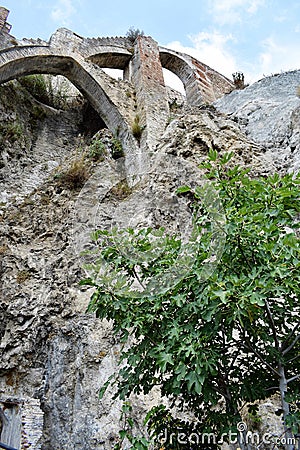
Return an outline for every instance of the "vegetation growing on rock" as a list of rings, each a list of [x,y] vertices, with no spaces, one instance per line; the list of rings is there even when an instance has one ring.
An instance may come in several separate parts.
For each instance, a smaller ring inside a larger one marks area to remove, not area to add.
[[[217,152],[210,151],[210,159],[201,165],[207,172],[207,178],[218,194],[224,209],[227,222],[214,221],[201,202],[205,192],[204,188],[184,186],[177,191],[179,195],[191,195],[191,206],[196,212],[194,225],[198,235],[198,247],[194,262],[184,273],[166,288],[160,289],[164,282],[164,273],[173,273],[184,245],[179,237],[166,235],[163,230],[139,229],[96,231],[93,238],[99,243],[100,258],[89,269],[93,275],[81,283],[95,287],[89,307],[99,318],[113,320],[114,329],[125,345],[121,355],[119,372],[114,381],[120,399],[128,401],[131,394],[148,393],[155,387],[159,386],[162,396],[167,397],[171,405],[182,411],[190,411],[191,419],[175,416],[172,409],[158,404],[148,413],[146,421],[156,449],[162,442],[165,449],[185,449],[187,441],[181,446],[180,436],[202,436],[208,433],[215,436],[217,442],[229,439],[230,434],[237,436],[241,448],[248,448],[246,428],[241,429],[239,424],[243,423],[242,408],[246,403],[252,415],[258,408],[257,402],[278,391],[281,398],[280,414],[284,423],[285,448],[293,449],[295,434],[299,433],[300,412],[299,408],[300,348],[299,320],[300,314],[300,287],[299,194],[300,176],[275,174],[266,178],[255,179],[249,176],[249,170],[229,164],[232,154],[218,157]],[[211,253],[218,235],[216,228],[222,227],[226,237],[223,254]],[[132,437],[128,428],[120,433],[121,439],[129,438],[139,448],[148,448],[145,439]],[[218,258],[212,275],[202,278],[207,259]],[[159,440],[163,435],[169,437],[164,441]]]

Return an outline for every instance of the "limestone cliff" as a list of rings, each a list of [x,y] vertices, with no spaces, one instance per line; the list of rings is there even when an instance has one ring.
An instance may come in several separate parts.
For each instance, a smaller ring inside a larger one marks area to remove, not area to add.
[[[276,170],[281,171],[299,171],[300,139],[300,107],[299,92],[300,78],[299,71],[293,71],[272,76],[265,78],[242,91],[235,91],[219,100],[215,104],[218,110],[225,113],[240,125],[241,129],[244,131],[248,138],[260,144],[264,150],[266,158],[275,164]]]
[[[111,391],[99,402],[98,392],[104,381],[115,371],[119,353],[118,336],[113,335],[110,324],[85,313],[91,292],[78,284],[84,275],[82,251],[90,247],[90,232],[98,227],[162,226],[185,235],[190,218],[187,204],[174,193],[180,185],[200,183],[202,176],[198,166],[212,147],[220,152],[232,151],[236,162],[251,167],[253,175],[263,175],[273,171],[298,170],[300,162],[299,125],[300,100],[296,94],[300,82],[300,70],[265,79],[241,91],[234,91],[213,102],[234,88],[232,82],[205,65],[188,56],[162,48],[149,37],[138,38],[134,44],[125,38],[85,39],[65,29],[58,30],[48,42],[27,40],[17,41],[8,34],[7,10],[2,9],[2,27],[0,31],[0,138],[0,269],[1,273],[0,300],[0,406],[3,413],[0,422],[0,441],[18,449],[71,450],[112,449],[118,440],[120,403],[112,400]],[[24,75],[45,73],[67,77],[79,90],[67,90],[59,103],[42,99],[31,83],[41,79],[24,80]],[[171,69],[183,80],[187,96],[184,102],[179,94],[165,88],[161,67]],[[148,406],[159,400],[158,393],[154,391],[150,397],[133,399],[136,417],[142,417]],[[103,66],[123,70],[124,80],[114,80],[104,73]]]

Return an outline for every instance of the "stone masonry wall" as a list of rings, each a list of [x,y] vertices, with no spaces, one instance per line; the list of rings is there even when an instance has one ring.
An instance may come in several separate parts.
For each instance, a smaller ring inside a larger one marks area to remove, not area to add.
[[[11,29],[11,25],[6,22],[6,20],[8,16],[9,12],[6,8],[2,7],[0,7],[0,30],[5,33],[9,33]]]
[[[208,76],[207,75],[207,66],[193,58],[192,57],[192,62],[195,68],[195,72],[197,85],[197,90],[200,90],[202,94],[203,100],[206,102],[211,102],[211,101],[216,99],[216,97],[214,93],[212,82]]]
[[[0,7],[0,83],[32,73],[47,73],[66,76],[85,96],[111,131],[119,136],[126,152],[136,152],[138,146],[143,150],[154,150],[162,135],[169,117],[169,110],[167,94],[162,69],[164,67],[174,72],[183,82],[186,92],[187,104],[191,106],[199,106],[204,103],[209,103],[235,88],[232,82],[206,65],[187,55],[167,49],[159,48],[157,44],[151,37],[139,36],[133,45],[132,41],[126,37],[98,38],[92,39],[82,37],[65,28],[61,28],[54,33],[48,42],[27,39],[18,41],[8,34],[10,27],[6,21],[9,11],[5,8]],[[112,81],[107,83],[99,70],[106,67],[124,70],[124,78],[135,87],[137,111],[132,109],[132,94],[127,92],[119,102],[120,92]],[[143,134],[134,139],[130,132],[133,123],[139,115],[139,124]],[[127,93],[127,105],[125,96]]]
[[[228,79],[205,64],[188,55],[162,47],[160,47],[160,57],[162,66],[176,74],[181,80],[185,88],[187,103],[191,106],[199,106],[204,103],[210,103],[221,97],[226,93],[231,92],[234,88],[234,84]]]
[[[140,118],[140,124],[144,129],[141,142],[141,147],[146,147],[151,150],[154,149],[165,128],[169,113],[166,87],[165,87],[161,63],[160,62],[159,51],[157,43],[150,37],[139,36],[136,41],[135,46],[135,51],[132,63],[132,79],[136,92],[138,114]]]

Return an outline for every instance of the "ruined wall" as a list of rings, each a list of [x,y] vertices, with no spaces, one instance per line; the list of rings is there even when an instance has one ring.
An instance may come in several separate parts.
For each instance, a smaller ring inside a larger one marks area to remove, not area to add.
[[[175,73],[182,80],[186,93],[187,103],[192,106],[198,106],[204,103],[210,103],[227,93],[232,91],[234,87],[233,83],[228,79],[203,63],[188,55],[168,49],[160,46],[160,55],[162,66],[167,69]]]
[[[136,90],[137,106],[137,113],[140,121],[140,125],[144,130],[142,134],[141,143],[142,147],[148,150],[154,150],[165,128],[169,114],[169,109],[168,104],[167,93],[164,81],[157,43],[150,37],[139,36],[136,41],[134,56],[132,60],[132,79]]]
[[[25,39],[17,42],[14,38],[7,39],[7,34],[0,36],[0,84],[21,75],[45,72],[67,76],[88,99],[112,132],[120,131],[120,138],[128,152],[137,151],[137,142],[131,139],[128,133],[137,114],[141,117],[141,125],[144,131],[139,143],[140,147],[145,150],[154,148],[164,130],[169,114],[166,90],[162,73],[162,67],[169,69],[179,76],[185,86],[187,103],[192,107],[211,102],[233,89],[233,83],[206,65],[187,55],[167,49],[160,48],[152,38],[139,35],[134,44],[127,37],[84,38],[62,27],[52,35],[48,43],[40,40]],[[128,104],[124,106],[124,101],[119,102],[120,91],[115,94],[113,83],[103,82],[100,72],[95,70],[96,66],[100,68],[113,68],[123,70],[125,79],[134,86],[136,92],[137,112],[133,110],[128,94]],[[7,29],[6,19],[9,11],[2,7],[0,17],[0,28]]]
[[[11,25],[7,23],[6,19],[7,19],[9,12],[6,8],[0,6],[0,31],[1,31],[5,33],[9,33],[11,29]]]

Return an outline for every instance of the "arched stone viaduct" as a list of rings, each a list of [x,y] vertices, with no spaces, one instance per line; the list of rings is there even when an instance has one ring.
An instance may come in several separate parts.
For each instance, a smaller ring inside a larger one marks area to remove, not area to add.
[[[185,88],[187,104],[194,106],[213,101],[234,88],[233,83],[222,75],[188,55],[158,46],[151,37],[139,36],[133,44],[128,38],[83,38],[66,29],[59,29],[51,37],[49,42],[28,39],[19,41],[9,35],[10,28],[6,21],[8,11],[4,8],[0,8],[0,84],[32,73],[46,73],[65,76],[82,92],[112,132],[118,131],[126,153],[135,153],[139,148],[153,150],[164,130],[169,116],[169,108],[162,67],[172,71],[181,79]],[[118,104],[118,96],[113,94],[113,86],[110,86],[101,68],[123,69],[124,78],[133,84],[136,94],[136,110],[128,111],[129,106]],[[131,133],[131,123],[137,113],[144,130],[139,144]]]

